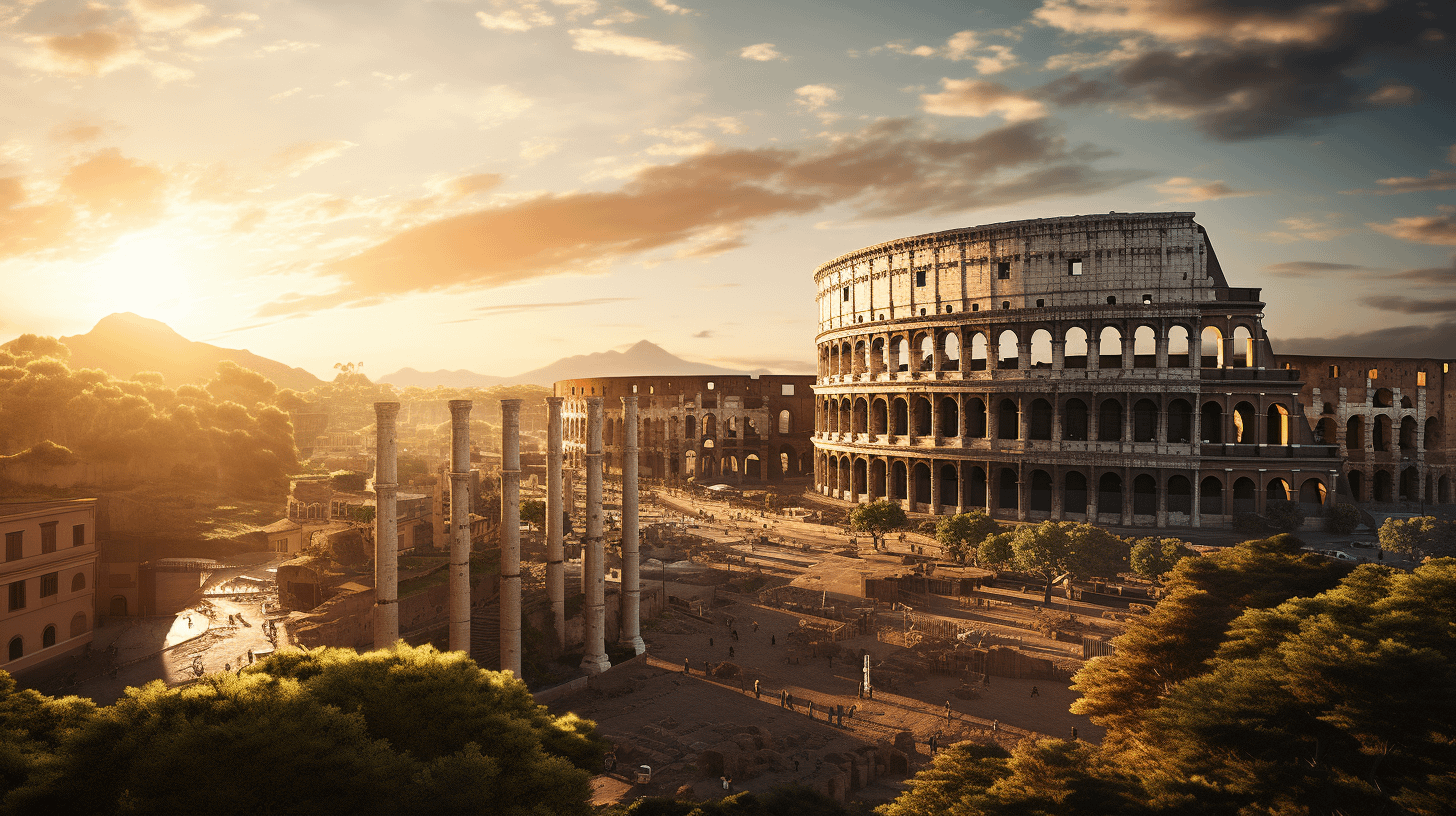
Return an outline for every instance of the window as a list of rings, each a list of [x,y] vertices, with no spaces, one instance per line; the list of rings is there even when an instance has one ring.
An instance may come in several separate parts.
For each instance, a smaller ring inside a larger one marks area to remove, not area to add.
[[[1011,275],[1010,262],[998,262],[997,267],[997,275],[998,279],[1010,279]]]
[[[916,270],[916,287],[922,287],[926,285],[926,271],[924,268]]]
[[[86,578],[85,573],[77,573],[73,578],[71,589],[72,592],[83,591],[86,587]]]
[[[73,547],[82,546],[85,544],[85,525],[83,524],[73,526]]]
[[[1152,305],[1152,294],[1142,294],[1142,305]]]
[[[637,384],[632,384],[631,389],[631,393],[633,394],[637,394],[638,392],[638,388]]]
[[[1003,310],[1008,310],[1012,307],[1010,301],[1003,301],[1001,305]]]
[[[715,389],[715,383],[711,381],[707,383],[707,390],[712,391]]]
[[[14,611],[26,608],[26,582],[22,580],[9,583],[9,610]]]
[[[979,304],[972,304],[971,309],[974,313],[975,312],[979,311]]]
[[[879,320],[883,320],[885,319],[884,314],[880,313],[878,317]]]
[[[948,304],[945,308],[946,313],[950,313],[953,311],[953,307],[949,305]]]
[[[47,522],[41,524],[41,550],[42,554],[51,553],[55,552],[57,548],[57,530],[58,522]]]
[[[846,286],[842,288],[842,301],[849,301],[850,297],[850,288]]]
[[[1045,299],[1037,299],[1036,304],[1037,308],[1041,308],[1045,307]]]
[[[23,531],[6,532],[6,561],[20,560],[23,556]]]
[[[926,313],[926,309],[922,308],[920,310],[920,315],[925,317]]]
[[[52,572],[42,576],[40,582],[40,597],[44,598],[57,595],[59,591],[59,581],[57,572]]]
[[[23,637],[17,636],[10,640],[8,648],[8,660],[15,660],[23,657],[24,652],[23,641]]]
[[[1372,368],[1367,373],[1367,377],[1372,380],[1378,379],[1379,374],[1378,369]]]
[[[795,384],[781,384],[781,396],[795,396]]]
[[[1420,370],[1417,374],[1417,378],[1416,385],[1420,387],[1426,386],[1426,372]]]
[[[1332,378],[1337,378],[1340,374],[1340,369],[1338,365],[1330,365],[1329,368],[1329,372],[1328,376]]]
[[[1080,259],[1072,259],[1068,261],[1068,276],[1081,276],[1083,273],[1083,261]]]
[[[1116,296],[1107,296],[1106,301],[1107,305],[1114,305],[1117,303]]]
[[[56,639],[56,630],[54,625],[47,625],[43,631],[43,640],[42,645],[44,649],[55,645]]]

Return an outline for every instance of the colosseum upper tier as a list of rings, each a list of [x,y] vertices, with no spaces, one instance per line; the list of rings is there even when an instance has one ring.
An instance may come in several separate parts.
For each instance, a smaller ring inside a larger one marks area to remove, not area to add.
[[[1020,520],[1060,519],[1126,526],[1222,526],[1236,514],[1262,512],[1269,500],[1298,501],[1314,514],[1333,499],[1343,459],[1336,445],[1316,443],[1301,405],[1299,371],[1276,367],[1261,321],[1260,289],[1229,287],[1205,230],[1187,213],[1118,213],[1008,222],[897,239],[839,257],[815,270],[819,314],[814,483],[827,496],[858,502],[889,498],[915,511],[939,514],[985,507],[996,517]]]

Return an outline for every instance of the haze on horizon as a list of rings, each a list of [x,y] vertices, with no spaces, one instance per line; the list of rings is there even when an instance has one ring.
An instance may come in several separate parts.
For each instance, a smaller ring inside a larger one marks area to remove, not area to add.
[[[1232,285],[1264,287],[1267,326],[1280,352],[1449,356],[1456,343],[1456,143],[1451,131],[1456,5],[1408,0],[1303,0],[1254,6],[1232,0],[1041,0],[1040,4],[929,2],[674,3],[669,0],[491,0],[353,4],[19,1],[0,4],[0,91],[8,103],[0,147],[0,277],[7,295],[0,336],[85,334],[104,315],[128,311],[164,322],[188,338],[253,352],[329,378],[337,361],[364,361],[374,377],[406,366],[509,374],[647,339],[680,356],[731,368],[812,372],[815,267],[845,252],[896,237],[983,223],[1108,211],[1197,211]]]

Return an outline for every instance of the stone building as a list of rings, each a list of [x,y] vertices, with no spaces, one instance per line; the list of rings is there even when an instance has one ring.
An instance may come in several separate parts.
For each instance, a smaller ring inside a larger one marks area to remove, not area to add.
[[[1237,514],[1262,512],[1270,500],[1298,501],[1311,516],[1333,501],[1344,463],[1336,438],[1317,441],[1306,413],[1300,369],[1279,366],[1263,331],[1260,289],[1230,287],[1207,234],[1190,213],[1122,213],[1031,220],[965,228],[889,241],[838,257],[815,270],[819,317],[814,476],[818,491],[852,503],[887,498],[932,515],[985,507],[995,517],[1019,520],[1057,519],[1126,526],[1222,526]]]
[[[1452,481],[1456,473],[1456,452],[1451,443],[1456,421],[1456,378],[1452,378],[1450,360],[1276,355],[1278,367],[1296,370],[1304,385],[1300,397],[1317,442],[1336,445],[1343,454],[1349,491],[1355,500],[1376,505],[1405,505],[1402,509],[1418,511],[1453,502]]]
[[[0,503],[0,533],[5,539],[5,560],[0,566],[0,583],[7,591],[0,611],[0,640],[5,646],[0,668],[17,675],[83,650],[90,643],[97,610],[96,561],[96,499]],[[124,599],[120,614],[126,614]]]
[[[812,376],[776,375],[750,376],[719,376],[607,377],[557,381],[553,393],[566,399],[563,405],[565,459],[568,467],[581,467],[586,441],[586,397],[605,397],[604,451],[607,472],[621,473],[624,441],[622,397],[635,394],[638,398],[640,477],[678,482],[694,476],[697,481],[742,484],[775,483],[810,476],[814,406]]]

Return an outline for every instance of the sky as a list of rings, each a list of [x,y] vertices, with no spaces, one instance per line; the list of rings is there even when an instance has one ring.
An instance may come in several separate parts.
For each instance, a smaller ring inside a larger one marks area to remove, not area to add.
[[[814,370],[814,268],[844,253],[892,238],[1002,221],[1115,211],[1193,211],[1209,233],[1231,285],[1263,287],[1266,326],[1278,352],[1456,357],[1456,5],[1446,0],[1026,0],[1019,2],[481,0],[203,3],[187,0],[71,1],[0,1],[0,337],[82,334],[108,313],[128,311],[164,321],[186,337],[267,356],[331,378],[335,362],[361,362],[374,378],[407,366],[510,376],[566,357],[651,341],[684,358],[781,374]]]

